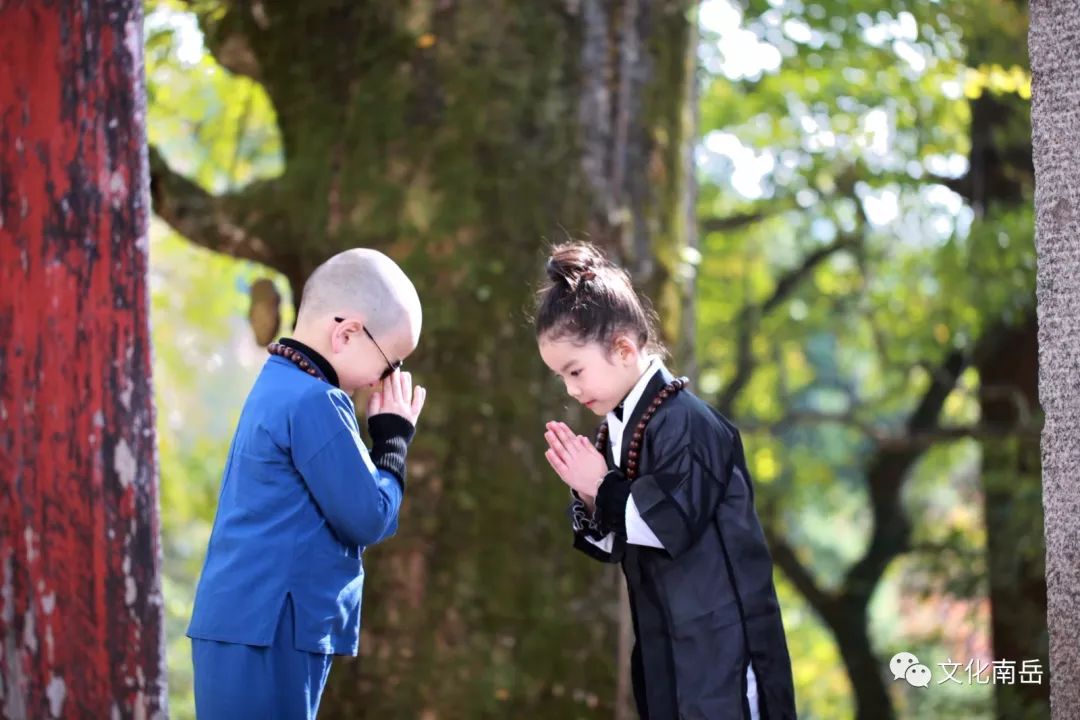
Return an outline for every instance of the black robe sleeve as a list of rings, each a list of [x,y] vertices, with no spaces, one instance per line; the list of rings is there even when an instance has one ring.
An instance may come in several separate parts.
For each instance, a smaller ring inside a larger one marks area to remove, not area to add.
[[[601,486],[597,501],[602,530],[611,530],[625,540],[625,508],[631,495],[641,517],[661,542],[668,555],[674,559],[692,546],[712,522],[727,485],[727,468],[732,442],[717,442],[715,427],[708,427],[686,407],[673,404],[666,412],[658,413],[646,428],[645,439],[651,460],[646,472],[630,483],[611,482],[611,473]]]
[[[601,542],[610,531],[602,527],[599,521],[599,513],[594,513],[590,516],[584,502],[573,492],[573,499],[567,511],[574,532],[573,547],[599,562],[616,563],[621,561],[625,547],[625,536],[614,535],[612,539],[611,552],[606,551],[586,538]]]

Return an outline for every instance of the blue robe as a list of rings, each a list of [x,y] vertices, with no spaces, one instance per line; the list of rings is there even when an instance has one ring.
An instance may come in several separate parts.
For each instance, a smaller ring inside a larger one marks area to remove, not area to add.
[[[296,673],[301,667],[313,668],[317,704],[329,663],[329,654],[356,655],[358,651],[364,548],[394,534],[404,487],[395,474],[375,468],[361,439],[353,403],[346,393],[321,379],[308,375],[285,358],[270,356],[244,404],[224,471],[218,506],[203,571],[198,584],[188,635],[192,639],[197,701],[201,720],[225,716],[238,698],[274,697],[276,678],[260,672],[245,683],[215,683],[227,665],[236,665],[245,652],[254,666]],[[264,663],[259,659],[266,650],[299,653],[295,658]],[[280,717],[304,717],[290,711]]]

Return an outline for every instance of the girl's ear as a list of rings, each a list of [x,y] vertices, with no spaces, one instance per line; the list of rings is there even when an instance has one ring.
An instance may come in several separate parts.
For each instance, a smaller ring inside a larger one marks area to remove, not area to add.
[[[617,335],[613,344],[613,352],[616,358],[621,362],[628,365],[636,359],[637,349],[632,340],[626,335]]]

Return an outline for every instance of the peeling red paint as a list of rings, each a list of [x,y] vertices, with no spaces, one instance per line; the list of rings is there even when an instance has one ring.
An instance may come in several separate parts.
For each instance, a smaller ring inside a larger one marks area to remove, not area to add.
[[[0,716],[7,718],[93,717],[164,717],[166,709],[154,419],[151,390],[147,284],[148,178],[146,165],[141,3],[137,0],[106,0],[90,3],[0,0],[0,480]]]

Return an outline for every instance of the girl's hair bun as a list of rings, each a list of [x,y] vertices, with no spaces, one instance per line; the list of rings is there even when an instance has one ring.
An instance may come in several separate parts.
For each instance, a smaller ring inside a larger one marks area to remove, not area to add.
[[[564,283],[572,292],[577,290],[581,283],[596,279],[598,270],[602,269],[605,263],[605,259],[593,246],[582,243],[568,243],[555,247],[546,265],[546,271],[549,278],[553,283]]]
[[[567,337],[582,342],[595,341],[610,349],[618,333],[626,333],[641,347],[660,354],[664,352],[657,335],[655,313],[634,291],[629,274],[606,258],[598,247],[582,242],[569,242],[553,247],[545,268],[550,283],[538,292],[537,313],[534,320],[538,339],[548,333],[555,338]]]

